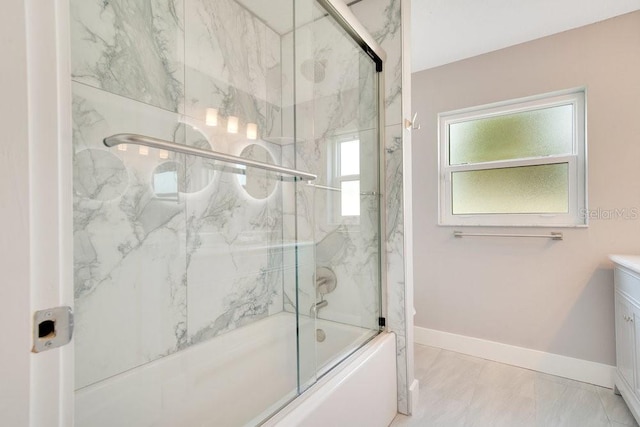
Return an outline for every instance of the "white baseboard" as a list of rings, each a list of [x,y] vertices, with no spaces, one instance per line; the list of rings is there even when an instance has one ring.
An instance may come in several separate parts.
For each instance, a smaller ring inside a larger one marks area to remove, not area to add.
[[[494,361],[537,371],[613,389],[615,367],[610,365],[549,353],[481,339],[434,330],[415,326],[414,331],[414,339],[416,343],[440,348],[478,357]]]

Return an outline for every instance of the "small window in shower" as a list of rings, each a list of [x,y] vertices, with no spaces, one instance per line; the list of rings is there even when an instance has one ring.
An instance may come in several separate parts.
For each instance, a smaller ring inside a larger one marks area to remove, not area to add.
[[[335,158],[335,169],[333,186],[336,190],[340,197],[333,197],[333,205],[334,221],[341,222],[357,223],[360,215],[360,143],[359,139],[349,139],[336,142]]]
[[[247,183],[246,174],[246,166],[244,165],[236,165],[237,168],[242,170],[245,172],[241,174],[237,174],[237,178],[240,185],[244,188],[246,188]]]
[[[359,146],[360,142],[359,140],[351,140],[349,141],[344,141],[339,143],[339,153],[340,177],[359,176],[360,168]]]

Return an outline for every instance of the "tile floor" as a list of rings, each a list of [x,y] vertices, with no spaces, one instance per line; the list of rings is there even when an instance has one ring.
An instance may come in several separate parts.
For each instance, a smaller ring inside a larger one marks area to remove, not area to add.
[[[415,344],[415,363],[416,377],[420,382],[419,404],[412,417],[397,415],[390,427],[411,426],[465,427],[469,426],[496,427],[502,426],[509,427],[607,427],[638,426],[621,397],[614,395],[612,390],[596,386],[431,347]]]

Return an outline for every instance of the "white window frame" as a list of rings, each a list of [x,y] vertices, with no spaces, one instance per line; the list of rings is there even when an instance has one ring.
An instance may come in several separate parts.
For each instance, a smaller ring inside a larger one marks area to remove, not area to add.
[[[537,227],[583,227],[588,225],[586,188],[587,184],[586,129],[586,88],[581,88],[558,92],[443,113],[438,114],[439,178],[439,225],[448,226],[514,226]],[[449,165],[449,125],[456,123],[552,107],[573,104],[574,118],[574,128],[571,154],[534,157],[456,165]],[[553,164],[568,163],[568,213],[544,214],[537,213],[515,214],[511,213],[455,215],[451,212],[453,208],[452,189],[452,174],[455,172]]]

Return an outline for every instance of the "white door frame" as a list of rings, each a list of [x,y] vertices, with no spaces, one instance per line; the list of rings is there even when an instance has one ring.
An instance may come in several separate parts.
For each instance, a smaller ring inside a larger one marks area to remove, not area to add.
[[[33,313],[37,310],[64,305],[73,306],[71,107],[68,0],[3,0],[3,13],[0,17],[0,47],[3,53],[3,69],[0,80],[0,116],[4,125],[0,153],[1,174],[0,187],[0,219],[4,224],[0,249],[0,258],[5,279],[0,287],[0,299],[4,306],[0,311],[0,322],[7,334],[0,347],[0,425],[15,426],[73,426],[73,343],[41,353],[32,353]]]

